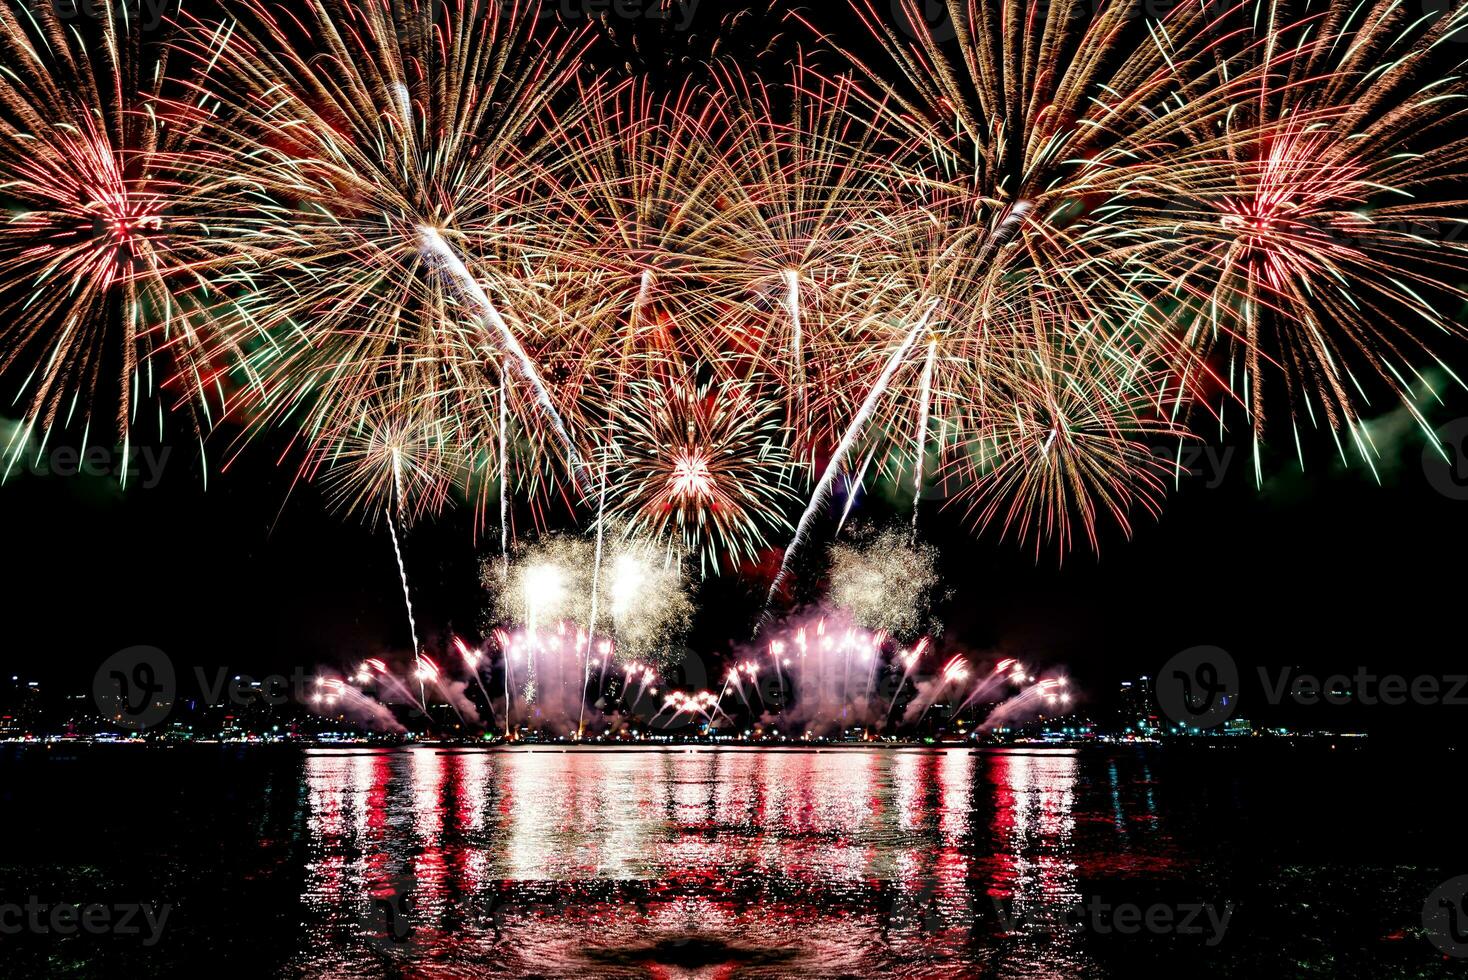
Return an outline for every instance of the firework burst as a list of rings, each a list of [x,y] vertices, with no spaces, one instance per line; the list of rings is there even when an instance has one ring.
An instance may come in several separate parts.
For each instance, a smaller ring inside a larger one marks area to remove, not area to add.
[[[773,531],[788,528],[786,511],[794,499],[789,486],[791,462],[778,420],[778,410],[750,383],[731,381],[703,384],[641,382],[634,395],[638,408],[629,414],[619,440],[608,454],[610,516],[626,525],[629,534],[658,541],[674,556],[693,556],[706,573],[757,558]]]
[[[207,289],[205,234],[209,185],[188,179],[180,164],[192,130],[168,118],[169,49],[160,36],[142,31],[143,9],[133,2],[99,4],[97,16],[79,25],[63,20],[57,4],[0,3],[0,44],[6,68],[0,75],[0,198],[6,211],[0,242],[0,370],[9,378],[24,374],[17,397],[28,405],[24,433],[79,423],[90,433],[95,410],[111,402],[117,437],[126,445],[144,400],[158,395],[173,369],[188,373],[204,394],[213,378],[202,360],[198,303],[190,293]]]
[[[927,615],[940,581],[936,549],[924,546],[914,546],[903,531],[889,529],[853,544],[839,543],[832,547],[829,598],[831,603],[863,627],[897,637],[913,636],[925,631],[929,625]]]
[[[1098,549],[1098,525],[1103,514],[1130,534],[1130,512],[1137,507],[1156,516],[1166,491],[1167,448],[1191,437],[1185,428],[1166,415],[1160,396],[1170,381],[1123,337],[1102,338],[1089,331],[1056,332],[1053,325],[1039,325],[1032,358],[1020,360],[996,393],[994,408],[973,424],[980,437],[968,448],[972,455],[954,463],[964,469],[961,496],[981,526],[998,524],[1002,531],[1032,542],[1037,554],[1047,541],[1063,556],[1074,546],[1077,528],[1093,550]]]
[[[558,454],[574,476],[580,468],[561,408],[524,344],[531,329],[513,313],[522,295],[528,162],[544,143],[547,102],[575,71],[575,38],[541,37],[537,12],[526,4],[495,5],[489,18],[475,3],[338,3],[316,0],[297,10],[262,0],[239,5],[239,21],[195,27],[192,51],[210,73],[201,85],[221,99],[212,130],[216,142],[198,168],[231,172],[236,190],[219,234],[243,257],[222,284],[229,297],[218,344],[238,362],[246,379],[238,403],[256,427],[289,421],[309,433],[350,432],[363,405],[382,389],[401,391],[404,404],[429,404],[467,429],[495,431],[501,425],[493,396],[504,374],[512,378],[518,422],[534,432],[539,460]]]
[[[1462,332],[1451,313],[1466,299],[1458,285],[1464,258],[1460,163],[1465,151],[1459,89],[1464,63],[1451,42],[1468,27],[1468,10],[1416,18],[1389,2],[1311,11],[1277,0],[1254,0],[1238,11],[1249,40],[1231,57],[1232,71],[1250,83],[1223,122],[1147,177],[1148,192],[1130,218],[1181,303],[1184,342],[1206,354],[1221,345],[1229,351],[1229,384],[1259,444],[1265,435],[1270,387],[1282,387],[1296,449],[1300,449],[1300,415],[1315,426],[1344,431],[1369,464],[1375,453],[1360,422],[1360,410],[1375,389],[1401,400],[1431,439],[1431,427],[1414,404],[1413,387],[1432,388],[1420,368],[1435,361],[1429,339]]]

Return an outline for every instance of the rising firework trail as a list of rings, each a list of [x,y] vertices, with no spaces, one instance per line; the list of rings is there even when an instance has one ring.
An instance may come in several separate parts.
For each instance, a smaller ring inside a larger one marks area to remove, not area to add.
[[[849,518],[862,490],[867,473],[875,457],[875,452],[869,453],[861,468],[852,478],[848,479],[848,489],[846,502],[836,529],[836,536],[839,537]]]
[[[918,537],[920,509],[923,491],[924,467],[927,451],[927,441],[931,410],[934,368],[938,352],[938,341],[934,339],[929,342],[921,380],[920,409],[914,447],[914,490],[912,524],[912,539],[915,545]]]
[[[386,515],[398,567],[414,651],[415,663],[421,668],[422,658],[409,582],[396,524],[392,515],[395,508],[401,518],[403,501],[402,484],[402,468],[401,451],[394,449],[392,455],[393,479],[393,502],[386,511]],[[426,700],[420,675],[420,701]]]
[[[795,535],[787,548],[779,570],[771,585],[760,622],[761,627],[768,621],[772,606],[789,572],[793,558],[806,541],[817,518],[852,447],[860,436],[882,396],[914,343],[928,324],[939,302],[935,300],[892,354],[887,363],[833,454],[796,529]]]
[[[533,389],[540,408],[553,426],[565,453],[569,470],[584,496],[589,497],[589,486],[580,455],[538,369],[482,286],[471,274],[456,250],[445,240],[438,229],[420,225],[418,231],[421,245],[425,255],[433,259],[446,274],[455,287],[484,321],[493,326],[506,354],[513,360],[522,376]]]
[[[803,415],[805,402],[805,361],[803,327],[801,317],[801,282],[799,270],[793,269],[782,270],[782,277],[786,286],[786,304],[791,318],[791,357],[793,369],[793,380],[796,390],[797,403]]]
[[[510,497],[509,474],[509,444],[508,365],[502,363],[499,382],[498,417],[499,480],[500,490],[499,508],[501,529],[501,583],[508,581],[510,555]]]

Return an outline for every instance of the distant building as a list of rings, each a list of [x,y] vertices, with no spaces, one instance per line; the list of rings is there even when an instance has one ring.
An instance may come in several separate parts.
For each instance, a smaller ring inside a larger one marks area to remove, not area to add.
[[[1236,717],[1226,721],[1222,727],[1222,734],[1230,736],[1253,736],[1254,730],[1252,723],[1248,718]]]
[[[17,675],[10,678],[0,691],[0,731],[11,737],[38,731],[41,724],[41,694],[39,682],[27,681]]]
[[[1144,675],[1136,679],[1121,681],[1118,699],[1118,729],[1124,733],[1148,735],[1157,733],[1161,728],[1161,720],[1157,711],[1153,688],[1153,682],[1150,676]]]

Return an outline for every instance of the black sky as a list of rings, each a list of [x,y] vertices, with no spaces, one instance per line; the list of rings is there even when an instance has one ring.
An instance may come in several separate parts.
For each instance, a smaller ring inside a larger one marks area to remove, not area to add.
[[[1202,643],[1223,646],[1246,666],[1300,664],[1321,671],[1371,669],[1436,674],[1468,671],[1464,653],[1462,556],[1468,552],[1468,501],[1438,492],[1423,466],[1424,439],[1392,417],[1374,428],[1382,436],[1381,485],[1353,453],[1350,469],[1341,468],[1327,436],[1306,437],[1308,474],[1290,456],[1266,456],[1265,487],[1256,489],[1249,445],[1237,434],[1221,486],[1210,488],[1214,473],[1185,483],[1158,522],[1138,514],[1134,540],[1107,533],[1099,560],[1082,548],[1057,567],[1056,556],[962,530],[959,514],[927,514],[928,537],[944,543],[945,572],[953,595],[940,608],[945,643],[956,649],[1021,655],[1070,669],[1083,689],[1102,699],[1126,675],[1154,672],[1173,653]],[[0,489],[7,582],[1,601],[0,669],[85,691],[100,661],[122,647],[146,643],[166,650],[179,665],[223,666],[252,675],[349,662],[367,653],[406,651],[410,643],[393,553],[385,531],[332,517],[312,487],[291,487],[290,468],[277,468],[272,447],[260,446],[203,486],[196,451],[180,429],[158,487],[119,489],[112,478],[15,473]],[[477,636],[487,600],[479,586],[478,563],[494,542],[475,547],[470,516],[463,509],[408,535],[405,551],[425,640],[442,645],[451,630]],[[708,586],[691,645],[715,655],[749,631],[757,589],[725,580]],[[1456,731],[1468,709],[1373,715],[1373,725]],[[1468,398],[1457,392],[1430,413],[1435,426],[1468,416]],[[862,516],[878,521],[904,518],[875,505]],[[705,0],[708,23],[733,6]],[[1459,475],[1468,481],[1468,452],[1458,439]]]

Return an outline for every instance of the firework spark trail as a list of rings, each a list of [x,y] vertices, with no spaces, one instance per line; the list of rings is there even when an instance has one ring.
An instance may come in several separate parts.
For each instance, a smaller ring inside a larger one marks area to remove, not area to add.
[[[482,651],[470,649],[461,638],[455,637],[453,641],[464,662],[469,669],[472,677],[479,688],[485,699],[486,704],[490,706],[492,712],[492,702],[482,678],[480,668],[484,658]]]
[[[630,320],[631,328],[631,333],[635,336],[636,331],[641,312],[646,306],[651,296],[655,278],[654,270],[648,269],[641,273],[639,289],[633,307]]]
[[[410,626],[415,657],[420,656],[420,647],[406,569],[401,550],[396,525],[390,512],[387,516],[399,572]]]
[[[552,424],[567,455],[567,465],[583,497],[590,497],[584,465],[574,443],[539,371],[499,311],[477,280],[473,277],[455,249],[445,240],[437,229],[420,225],[418,229],[420,246],[425,256],[435,260],[447,273],[463,297],[478,309],[481,316],[495,327],[506,351],[514,360],[520,372],[534,390],[540,407]]]
[[[940,302],[935,299],[904,340],[895,350],[833,454],[799,522],[794,536],[784,555],[779,571],[771,585],[758,628],[763,628],[769,621],[772,606],[789,572],[793,558],[809,536],[817,518],[819,509],[823,505],[846,458],[865,426],[880,399],[900,367],[906,355],[928,323]]]
[[[917,718],[915,723],[920,725],[944,690],[951,685],[961,683],[968,679],[970,672],[967,662],[961,657],[955,655],[946,665],[938,682],[932,691],[931,697],[926,699],[926,703]]]
[[[848,481],[848,492],[842,515],[835,532],[838,538],[841,534],[859,497],[859,492],[864,485],[865,477],[876,455],[874,451],[869,453],[862,467],[855,475],[854,479]]]
[[[756,661],[751,660],[745,663],[745,669],[750,679],[760,706],[761,713],[765,710],[766,704],[762,686],[759,681],[759,667]]]
[[[735,691],[748,711],[752,707],[744,688],[743,680],[737,666],[731,669],[727,683],[732,683]]]
[[[499,382],[499,455],[501,546],[501,583],[508,583],[510,551],[510,499],[508,437],[509,419],[508,396],[508,364],[502,364]]]
[[[790,487],[793,466],[777,403],[766,397],[759,382],[732,380],[702,383],[683,379],[642,378],[631,390],[632,403],[639,411],[623,413],[619,442],[604,448],[613,468],[607,517],[636,535],[658,541],[667,555],[694,557],[705,570],[757,559],[771,532],[788,530],[787,509],[798,499]]]
[[[427,682],[432,681],[442,697],[448,702],[450,707],[458,717],[462,725],[465,719],[458,702],[446,689],[440,668],[436,662],[429,658],[420,656],[415,674],[420,684],[420,690],[424,690]],[[426,695],[423,702],[426,704]]]
[[[797,403],[801,408],[801,414],[805,415],[804,346],[803,328],[801,316],[801,284],[799,271],[792,269],[782,270],[782,276],[787,288],[786,302],[791,319],[792,339],[793,382],[796,388]]]
[[[977,703],[983,698],[1013,681],[1013,679],[998,669],[988,677],[980,681],[958,707],[957,712],[961,712],[970,706]]]
[[[738,660],[729,667],[718,692],[671,690],[654,703],[660,705],[649,720],[639,707],[646,695],[659,696],[651,666],[635,661],[622,666],[622,698],[631,720],[665,728],[693,721],[708,727],[738,724],[739,717],[723,706],[733,692],[751,720],[778,721],[782,729],[813,735],[850,734],[854,727],[888,729],[897,703],[930,646],[926,636],[910,649],[892,648],[886,631],[869,631],[844,618],[820,618],[786,626],[770,646],[770,654],[790,668],[789,685],[772,717],[759,684],[759,663],[753,659]],[[496,629],[491,640],[502,652],[506,683],[506,731],[511,731],[513,663],[542,657],[543,686],[529,722],[537,728],[573,736],[591,720],[578,716],[586,700],[574,706],[556,681],[579,667],[589,639],[572,621],[563,620],[513,634]],[[973,684],[973,666],[962,655],[949,658],[936,677],[917,681],[901,724],[920,725],[945,694],[953,694],[957,706],[947,712],[950,719],[1006,685],[1013,685],[1017,695],[996,709],[995,722],[1026,709],[1065,706],[1073,702],[1065,677],[1035,678],[1015,659],[1002,660]],[[481,726],[481,708],[467,696],[471,678],[487,700],[484,653],[456,637],[451,641],[467,674],[457,677],[425,654],[410,677],[397,675],[380,660],[363,661],[353,680],[359,689],[378,682],[379,691],[392,690],[425,716],[428,704],[411,693],[406,683],[414,676],[422,685],[431,684],[464,725]],[[345,689],[346,681],[318,678],[315,704],[335,707],[360,692]],[[900,670],[901,676],[890,700],[884,702],[872,685],[878,672]],[[369,722],[388,725],[386,706],[363,696],[359,704]],[[612,658],[613,645],[607,640],[594,648],[598,658]],[[748,688],[752,685],[758,698],[758,710]]]
[[[1023,712],[1071,704],[1074,699],[1068,690],[1068,679],[1051,677],[1037,681],[997,707],[980,726],[981,731],[989,732],[1007,722],[1014,716]]]
[[[912,526],[912,541],[916,545],[919,529],[920,505],[922,500],[927,438],[930,420],[934,370],[938,351],[937,338],[930,341],[921,380],[920,408],[914,448],[914,488]]]
[[[600,481],[596,517],[596,539],[591,590],[591,603],[588,621],[589,644],[595,641],[598,620],[608,502],[610,452],[600,468]],[[654,273],[650,268],[642,272],[639,289],[628,321],[627,344],[636,338],[641,312],[650,298],[654,282]],[[624,390],[627,370],[624,344],[624,353],[617,366],[616,392],[612,409],[607,414],[607,439],[610,444],[615,438],[614,428],[625,396]],[[578,722],[578,738],[584,729],[585,689],[590,674],[588,662],[583,673],[581,699],[581,718]]]
[[[899,659],[903,667],[898,683],[889,702],[887,709],[883,716],[884,722],[889,721],[898,699],[911,675],[915,666],[920,662],[928,647],[929,643],[928,637],[923,637],[915,648],[900,655]]]
[[[391,452],[393,491],[393,500],[389,505],[386,512],[391,537],[398,566],[412,640],[416,667],[421,670],[423,663],[406,567],[402,552],[396,523],[393,518],[394,506],[401,518],[404,501],[401,451],[395,448]],[[420,701],[426,702],[426,696],[420,676]]]
[[[768,649],[769,656],[774,667],[777,690],[783,695],[786,683],[785,676],[782,670],[782,659],[784,658],[785,648],[783,641],[775,640],[770,642]]]
[[[512,713],[513,706],[512,697],[512,673],[511,642],[508,634],[503,631],[497,630],[494,635],[495,639],[501,650],[505,698],[505,737],[507,741],[513,740]]]
[[[0,227],[0,375],[21,381],[9,396],[23,414],[9,449],[21,449],[38,433],[44,445],[53,432],[80,423],[84,453],[104,402],[110,400],[123,463],[116,475],[124,487],[139,414],[147,400],[158,398],[160,435],[164,418],[161,380],[173,369],[186,373],[209,370],[203,363],[192,295],[205,284],[201,270],[217,257],[218,239],[208,234],[210,181],[191,180],[186,168],[197,133],[196,119],[164,110],[173,82],[167,50],[174,36],[172,23],[142,30],[136,0],[97,6],[81,24],[60,5],[9,2],[0,7],[0,144]],[[200,440],[213,422],[208,401],[178,400]],[[17,458],[12,456],[0,478],[7,477]]]
[[[630,687],[630,681],[635,675],[639,680],[639,685],[636,694],[629,703],[634,705],[641,701],[655,682],[656,676],[652,668],[634,664],[624,684]]]
[[[425,718],[428,714],[425,701],[414,696],[409,686],[403,681],[384,668],[381,675],[386,682],[399,691],[412,707],[416,708]]]
[[[716,697],[716,702],[721,708],[722,702],[729,690],[732,682],[735,675],[735,671],[731,671],[726,674],[723,685]]]
[[[360,714],[365,723],[386,732],[403,733],[407,730],[400,724],[385,705],[339,679],[318,678],[316,684],[317,689],[310,699],[312,706],[318,709],[339,707],[346,713]]]
[[[414,612],[405,564],[400,546],[396,524],[390,511],[386,515],[400,575],[401,582],[414,650],[415,660],[421,662],[421,656]],[[420,702],[425,694],[421,689],[422,683],[420,678]]]
[[[583,666],[579,698],[580,706],[577,737],[580,738],[584,730],[585,702],[585,690],[590,674],[589,654],[591,646],[595,641],[598,618],[605,534],[605,511],[608,483],[605,463],[601,475],[592,577],[590,610],[587,629],[588,633],[587,654],[583,656]]]

